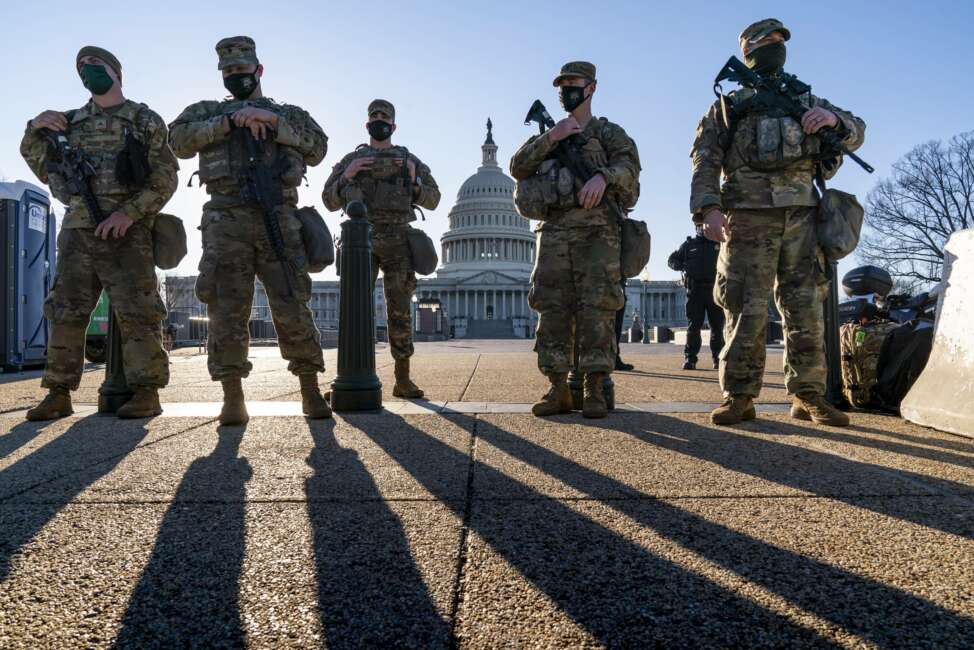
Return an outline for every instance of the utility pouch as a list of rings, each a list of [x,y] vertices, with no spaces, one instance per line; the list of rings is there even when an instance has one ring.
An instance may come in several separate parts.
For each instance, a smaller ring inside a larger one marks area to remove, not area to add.
[[[514,198],[516,206],[522,215],[528,218],[543,221],[549,220],[551,210],[565,210],[575,207],[574,188],[574,180],[569,170],[559,165],[555,159],[544,160],[536,174],[526,179],[518,181]]]
[[[144,186],[151,171],[148,159],[148,152],[144,144],[134,136],[130,128],[125,127],[125,142],[123,147],[116,156],[114,172],[116,180],[121,184],[129,188],[140,188]]]
[[[323,218],[313,207],[307,206],[298,209],[295,215],[301,227],[301,237],[308,265],[308,271],[312,273],[320,272],[330,265],[335,262],[335,250],[333,238]]]
[[[649,262],[651,251],[651,238],[646,222],[630,218],[624,218],[621,223],[621,271],[623,278],[630,278],[638,276]]]
[[[423,231],[417,228],[409,227],[407,234],[407,238],[413,270],[421,275],[428,275],[434,272],[438,265],[438,257],[435,246],[431,238]]]
[[[818,242],[828,260],[837,261],[849,255],[858,245],[864,218],[864,209],[854,195],[834,189],[826,189],[823,176],[820,170],[816,173],[816,180],[822,195],[820,201],[816,222],[816,230]]]
[[[152,233],[153,256],[155,266],[163,270],[173,269],[180,263],[187,253],[187,235],[182,221],[176,216],[164,213],[159,213],[155,215]]]

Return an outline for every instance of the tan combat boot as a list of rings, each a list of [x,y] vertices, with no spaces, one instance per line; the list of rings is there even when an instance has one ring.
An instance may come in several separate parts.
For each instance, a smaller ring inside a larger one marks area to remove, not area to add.
[[[242,381],[240,378],[224,379],[222,383],[224,398],[222,409],[219,418],[219,423],[226,426],[243,425],[249,421],[249,415],[246,409],[244,394],[242,388]]]
[[[117,409],[116,416],[121,419],[126,419],[147,418],[156,416],[161,414],[162,410],[158,395],[158,390],[154,388],[139,387],[134,389],[134,395],[127,402]]]
[[[711,422],[718,425],[730,425],[737,424],[743,421],[751,420],[755,419],[756,414],[752,398],[742,395],[731,395],[725,399],[723,403],[711,412]]]
[[[332,410],[328,402],[321,394],[316,374],[303,374],[299,376],[301,388],[303,413],[310,419],[320,419],[332,417]]]
[[[607,373],[603,372],[595,372],[593,373],[586,373],[584,380],[583,416],[587,418],[603,418],[607,416],[608,410],[603,390],[604,386],[604,381]]]
[[[48,395],[35,407],[29,410],[26,415],[26,419],[30,421],[43,421],[57,419],[71,415],[73,411],[69,389],[62,386],[55,386],[50,388]]]
[[[410,361],[408,357],[404,359],[397,359],[395,362],[395,377],[396,381],[393,390],[393,396],[409,399],[419,399],[424,397],[424,392],[415,385],[410,378]]]
[[[571,392],[567,382],[567,373],[551,373],[547,375],[551,383],[551,387],[545,396],[532,406],[532,413],[536,416],[542,417],[572,412],[573,404]]]
[[[814,393],[802,393],[795,396],[789,413],[793,418],[831,426],[847,426],[850,422],[848,415],[837,409],[826,401],[822,395]]]

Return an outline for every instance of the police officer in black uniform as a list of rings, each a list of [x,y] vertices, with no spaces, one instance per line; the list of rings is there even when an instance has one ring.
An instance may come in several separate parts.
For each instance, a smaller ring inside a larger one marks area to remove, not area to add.
[[[672,253],[668,260],[668,265],[671,269],[682,272],[687,290],[686,314],[689,322],[683,369],[688,370],[696,369],[697,355],[701,346],[701,337],[700,332],[706,318],[709,323],[711,332],[710,343],[714,369],[718,368],[719,355],[724,344],[723,331],[725,320],[723,310],[715,304],[713,296],[717,260],[720,248],[719,243],[711,241],[704,237],[701,224],[696,226],[696,237],[688,237],[678,250]]]

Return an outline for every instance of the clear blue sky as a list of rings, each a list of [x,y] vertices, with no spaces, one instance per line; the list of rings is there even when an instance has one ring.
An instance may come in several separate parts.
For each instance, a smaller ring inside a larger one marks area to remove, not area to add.
[[[189,103],[225,96],[213,47],[220,37],[244,33],[254,37],[265,69],[265,94],[307,108],[331,138],[325,163],[309,172],[310,187],[301,189],[301,202],[322,208],[319,191],[333,164],[364,139],[365,106],[377,96],[396,103],[399,128],[393,140],[407,146],[429,164],[445,195],[439,209],[429,215],[425,227],[438,240],[460,184],[478,166],[486,117],[491,116],[502,162],[533,132],[521,122],[530,103],[540,97],[557,117],[560,112],[551,79],[565,60],[586,59],[597,63],[599,84],[593,111],[623,125],[638,144],[643,163],[642,196],[634,215],[647,220],[654,238],[651,270],[654,280],[676,277],[665,266],[666,257],[691,230],[688,216],[689,150],[697,121],[713,99],[711,80],[729,55],[738,53],[736,36],[747,23],[773,15],[792,30],[787,69],[813,85],[814,92],[863,117],[869,126],[861,155],[878,169],[872,177],[848,162],[834,184],[861,197],[889,171],[890,164],[916,144],[974,129],[974,66],[970,38],[974,4],[969,1],[912,3],[868,2],[698,2],[691,5],[669,2],[326,2],[144,3],[108,1],[84,4],[54,0],[40,9],[28,2],[6,4],[0,53],[6,62],[0,133],[0,178],[35,180],[17,153],[25,121],[42,110],[76,108],[87,100],[74,68],[74,53],[86,43],[111,49],[123,63],[126,96],[147,103],[169,122]],[[197,162],[181,160],[180,187],[167,208],[195,228],[205,196],[203,189],[184,187]],[[190,229],[191,253],[177,272],[193,274],[200,255],[198,231]],[[338,215],[325,213],[330,227],[337,232]]]

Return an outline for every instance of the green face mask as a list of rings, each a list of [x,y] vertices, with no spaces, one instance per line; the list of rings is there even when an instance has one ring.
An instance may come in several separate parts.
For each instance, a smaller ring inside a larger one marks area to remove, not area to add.
[[[109,91],[115,83],[107,72],[105,66],[90,64],[84,64],[79,73],[84,86],[95,95],[103,95]]]

